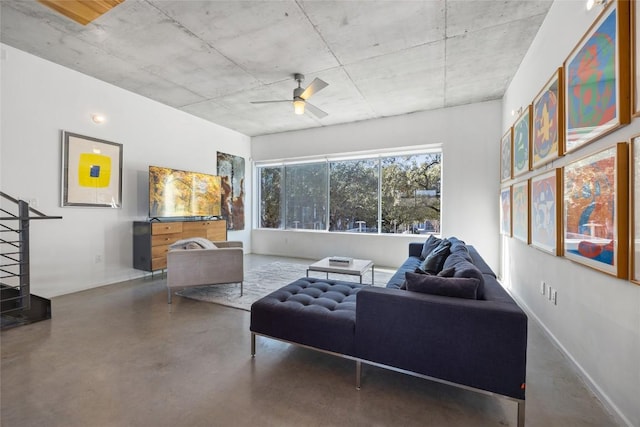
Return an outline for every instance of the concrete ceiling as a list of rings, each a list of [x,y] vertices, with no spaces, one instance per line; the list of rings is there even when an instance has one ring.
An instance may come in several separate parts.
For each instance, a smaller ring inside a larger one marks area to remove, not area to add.
[[[1,0],[0,5],[0,41],[9,45],[237,131],[252,136],[330,125],[409,113],[501,98],[552,4],[552,0],[323,1],[319,0],[241,1],[127,0],[88,25],[83,26],[32,0]],[[320,120],[309,113],[302,116],[294,115],[291,103],[253,104],[249,101],[293,98],[294,72],[306,75],[303,87],[317,77],[330,84],[309,101],[329,114]]]

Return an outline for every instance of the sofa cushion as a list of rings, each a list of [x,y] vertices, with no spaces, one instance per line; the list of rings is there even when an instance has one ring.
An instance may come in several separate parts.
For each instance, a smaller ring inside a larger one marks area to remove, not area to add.
[[[451,267],[452,268],[442,269],[438,274],[437,272],[437,276],[444,277],[453,277],[455,274],[455,268]]]
[[[450,242],[446,239],[442,239],[438,246],[430,252],[421,264],[420,267],[423,271],[433,274],[437,274],[441,271],[446,260],[450,253]]]
[[[423,245],[423,246],[420,258],[423,260],[441,243],[442,239],[438,238],[433,235],[430,235]]]
[[[448,278],[436,276],[415,274],[416,273],[406,273],[407,290],[410,291],[442,296],[470,299],[477,299],[477,291],[479,284],[479,280],[474,278]]]
[[[477,279],[479,282],[477,292],[477,299],[484,299],[484,277],[480,270],[471,263],[467,261],[461,261],[455,265],[455,269],[454,278],[470,278]]]

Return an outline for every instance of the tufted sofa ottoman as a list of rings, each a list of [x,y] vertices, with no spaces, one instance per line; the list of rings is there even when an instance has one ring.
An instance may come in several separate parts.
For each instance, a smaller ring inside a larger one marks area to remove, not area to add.
[[[254,333],[349,356],[355,356],[355,350],[356,293],[368,285],[309,277],[299,279],[262,298],[254,303],[251,308],[251,322],[250,329]],[[254,347],[251,354],[255,354]],[[254,340],[251,347],[255,346]]]

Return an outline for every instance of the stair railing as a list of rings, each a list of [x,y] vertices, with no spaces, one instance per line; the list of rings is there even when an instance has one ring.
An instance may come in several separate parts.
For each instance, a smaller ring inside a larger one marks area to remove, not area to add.
[[[10,312],[30,310],[31,306],[30,275],[29,234],[29,225],[31,220],[50,219],[61,219],[61,216],[49,216],[29,206],[26,201],[14,198],[0,191],[0,197],[12,203],[17,205],[17,215],[4,208],[0,208],[1,215],[0,220],[0,289],[18,289],[17,296],[1,296],[0,301],[0,314],[5,314]],[[17,226],[10,226],[13,221],[17,221]]]

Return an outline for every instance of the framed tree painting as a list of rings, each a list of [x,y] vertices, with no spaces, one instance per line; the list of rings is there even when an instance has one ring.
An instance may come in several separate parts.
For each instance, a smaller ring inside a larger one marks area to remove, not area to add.
[[[564,256],[570,259],[623,279],[628,275],[628,160],[628,146],[624,143],[619,143],[611,147],[570,163],[564,167],[564,194],[563,198],[564,208]]]
[[[500,150],[501,154],[501,173],[500,178],[501,182],[511,179],[512,175],[512,128],[510,128],[501,139],[501,146]]]
[[[531,245],[543,251],[556,255],[560,254],[561,230],[561,202],[560,197],[561,191],[561,169],[555,169],[531,178],[531,196],[530,211],[531,233]]]
[[[221,178],[221,208],[222,216],[227,220],[227,230],[244,230],[245,226],[244,207],[244,194],[245,160],[241,157],[221,152],[217,152],[217,173]]]
[[[61,203],[62,207],[73,206],[121,208],[122,202],[122,144],[111,142],[64,131],[62,131],[62,180]]]
[[[512,185],[512,231],[513,237],[528,244],[529,242],[529,180],[518,183]]]
[[[506,187],[501,190],[500,197],[500,203],[501,207],[500,214],[500,234],[511,237],[512,233],[511,220],[511,187]]]
[[[565,120],[565,153],[574,150],[610,132],[623,124],[630,123],[630,103],[629,76],[630,72],[629,53],[629,1],[613,1],[607,6],[568,57],[564,64]]]
[[[562,155],[564,133],[564,129],[562,124],[564,119],[563,113],[562,68],[558,68],[550,79],[534,99],[532,110],[532,168],[534,169],[553,160]]]
[[[631,142],[630,164],[631,168],[630,172],[631,178],[631,198],[630,202],[632,207],[631,212],[631,219],[630,223],[631,231],[631,281],[640,285],[640,135],[632,137]]]
[[[513,127],[513,177],[521,175],[529,171],[530,169],[530,152],[531,130],[531,107],[529,104],[523,111],[517,119]]]

